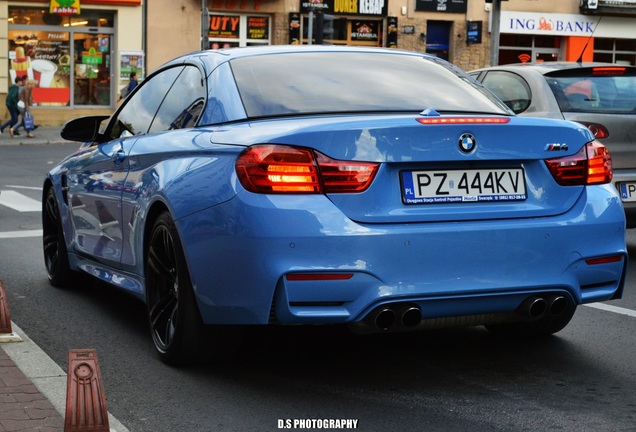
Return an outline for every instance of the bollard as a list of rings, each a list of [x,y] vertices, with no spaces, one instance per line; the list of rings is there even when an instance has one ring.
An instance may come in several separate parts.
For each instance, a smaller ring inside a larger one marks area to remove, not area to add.
[[[83,350],[70,350],[68,354],[68,364],[66,410],[64,432],[110,432],[107,405],[96,351],[92,349]]]

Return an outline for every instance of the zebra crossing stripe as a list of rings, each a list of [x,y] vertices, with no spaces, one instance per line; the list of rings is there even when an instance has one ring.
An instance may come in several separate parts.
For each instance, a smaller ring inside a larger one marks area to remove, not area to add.
[[[37,229],[35,230],[26,230],[14,231],[0,232],[0,239],[20,238],[35,237],[40,237],[44,234],[42,229]]]
[[[40,201],[28,197],[15,191],[9,190],[2,190],[0,193],[0,205],[8,207],[19,212],[32,212],[41,211],[42,205]]]

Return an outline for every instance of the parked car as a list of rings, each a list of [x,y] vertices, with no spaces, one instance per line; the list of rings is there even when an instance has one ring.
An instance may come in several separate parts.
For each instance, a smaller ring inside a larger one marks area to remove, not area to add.
[[[561,118],[578,122],[588,127],[599,141],[608,147],[612,155],[614,174],[613,183],[620,193],[626,213],[628,228],[636,227],[636,130],[636,67],[602,63],[547,62],[543,63],[506,65],[480,69],[469,73],[498,96],[516,113],[523,116]]]
[[[79,274],[84,272],[131,293],[146,303],[151,336],[161,359],[172,365],[223,355],[233,349],[235,330],[248,325],[345,325],[360,333],[405,331],[443,326],[485,325],[494,333],[532,336],[553,334],[567,325],[579,304],[621,298],[627,258],[624,214],[618,194],[611,184],[611,155],[589,130],[570,121],[516,117],[494,94],[449,63],[425,54],[395,50],[328,46],[272,46],[197,52],[172,60],[147,77],[111,116],[80,117],[64,125],[61,136],[84,144],[49,172],[43,187],[43,255],[51,284],[62,288],[76,282]]]

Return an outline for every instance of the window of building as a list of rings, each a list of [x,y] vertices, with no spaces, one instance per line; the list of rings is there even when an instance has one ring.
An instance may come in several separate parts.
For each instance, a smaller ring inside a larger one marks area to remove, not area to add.
[[[628,65],[636,65],[636,40],[631,39],[594,38],[594,61],[613,63]]]
[[[266,15],[248,14],[243,15],[217,14],[210,14],[210,27],[208,36],[210,48],[214,49],[236,47],[241,47],[257,45],[269,45],[271,42],[271,21],[270,17]]]
[[[353,19],[335,16],[331,19],[325,20],[325,30],[323,33],[323,43],[335,45],[364,46],[382,46],[382,20],[377,20],[364,18],[358,19]],[[303,16],[303,45],[308,43],[309,16]],[[312,27],[317,30],[315,18]]]
[[[499,64],[526,63],[530,63],[552,61],[559,61],[561,58],[561,38],[558,36],[541,36],[522,34],[514,34],[504,33],[500,35]]]
[[[114,22],[114,12],[83,9],[81,15],[71,16],[61,16],[48,13],[48,8],[10,7],[8,15],[9,74],[12,82],[17,74],[38,81],[32,95],[37,106],[110,106],[113,92],[110,79],[113,54]]]

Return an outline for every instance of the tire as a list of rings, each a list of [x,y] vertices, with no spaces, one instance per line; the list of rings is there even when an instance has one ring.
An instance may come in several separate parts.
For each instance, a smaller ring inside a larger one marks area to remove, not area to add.
[[[70,269],[68,255],[63,231],[58,203],[55,194],[54,188],[52,186],[47,192],[42,211],[43,241],[43,251],[45,266],[50,284],[56,287],[60,287],[72,285],[77,280],[77,274]]]
[[[173,220],[168,213],[164,211],[156,220],[152,228],[147,246],[146,273],[146,294],[148,319],[153,342],[161,360],[167,364],[177,366],[206,362],[212,360],[222,360],[230,358],[238,339],[234,333],[223,327],[207,327],[203,324],[197,304],[178,233]]]
[[[576,310],[576,306],[569,301],[567,308],[561,313],[555,316],[547,314],[542,317],[535,320],[511,323],[491,325],[485,327],[494,335],[506,337],[524,337],[529,338],[547,336],[559,332],[568,325]]]

